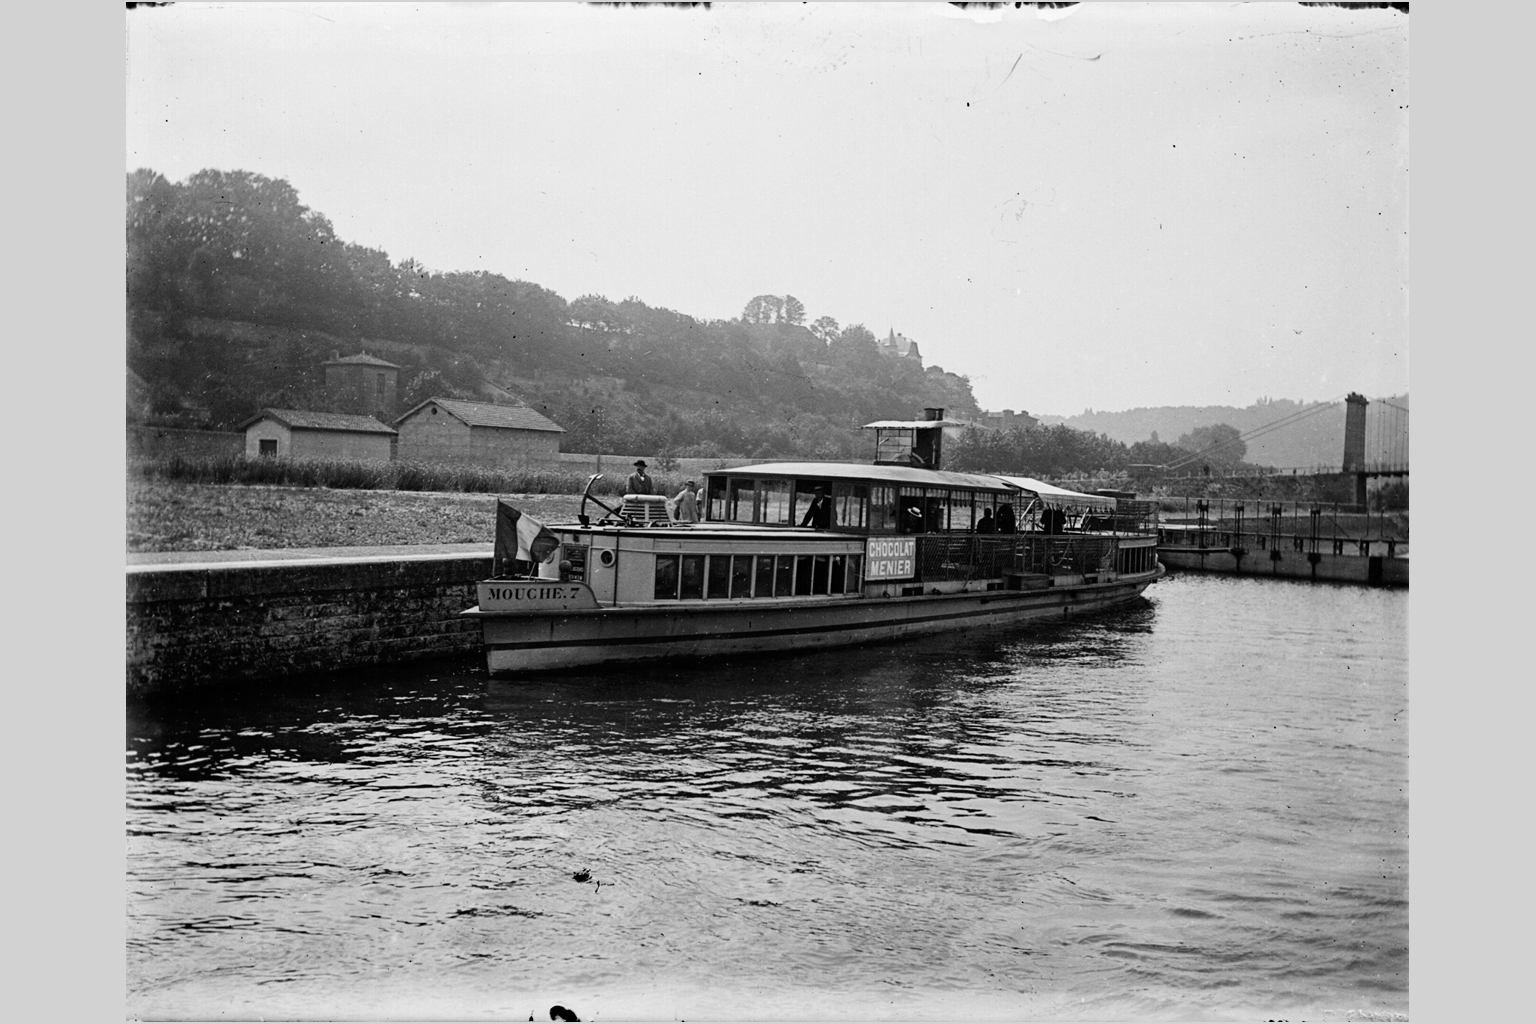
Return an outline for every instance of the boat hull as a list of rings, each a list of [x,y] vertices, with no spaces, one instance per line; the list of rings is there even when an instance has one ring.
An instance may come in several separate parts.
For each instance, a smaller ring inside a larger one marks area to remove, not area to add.
[[[612,664],[800,650],[870,643],[965,628],[1079,615],[1134,601],[1163,571],[1105,581],[1031,590],[998,590],[904,597],[698,603],[609,608],[587,611],[540,613],[500,613],[475,609],[465,614],[481,619],[488,670],[493,677],[576,669]]]

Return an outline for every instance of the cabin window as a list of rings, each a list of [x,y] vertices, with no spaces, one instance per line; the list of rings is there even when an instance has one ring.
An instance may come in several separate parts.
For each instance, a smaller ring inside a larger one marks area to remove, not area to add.
[[[752,596],[753,569],[753,557],[749,555],[735,555],[732,561],[730,585],[730,596],[734,598],[748,597]]]
[[[886,464],[913,465],[912,455],[915,433],[912,429],[880,428],[876,431],[877,443],[876,462]]]
[[[952,492],[950,522],[950,527],[953,532],[971,533],[980,514],[979,509],[989,507],[990,497],[967,491]]]
[[[775,557],[774,583],[773,596],[790,596],[793,592],[794,557],[786,555],[781,555]]]
[[[795,558],[796,566],[794,592],[796,596],[806,596],[812,593],[812,568],[813,556],[803,555]]]
[[[774,525],[789,525],[791,507],[790,500],[790,482],[786,480],[762,480],[758,489],[760,504],[760,523]]]
[[[709,555],[707,593],[708,598],[717,599],[726,598],[729,593],[729,589],[731,562],[731,556],[727,555]]]
[[[655,595],[656,600],[747,598],[856,594],[862,590],[862,556],[857,554],[812,555],[687,555],[665,554],[656,556]],[[579,554],[582,574],[586,570],[587,548],[573,546],[563,549],[563,555]],[[580,578],[573,560],[573,573],[567,579]]]
[[[863,530],[869,526],[869,485],[839,481],[833,484],[833,498],[836,524],[842,527]]]
[[[814,556],[812,567],[812,580],[811,593],[816,594],[829,594],[830,575],[829,556],[823,555]]]
[[[685,555],[681,558],[680,581],[680,599],[702,599],[705,576],[705,555]]]
[[[862,554],[849,554],[847,560],[844,583],[844,593],[855,593],[862,590]]]
[[[278,443],[276,439],[259,439],[259,456],[274,457],[278,454]]]
[[[729,482],[729,487],[725,501],[725,508],[721,518],[726,521],[745,523],[754,522],[754,511],[755,481],[751,479],[732,478]]]
[[[887,485],[869,485],[869,529],[873,532],[896,532],[899,519],[898,510],[898,496],[894,487]]]
[[[948,492],[942,491],[928,490],[925,496],[925,503],[924,532],[931,533],[941,533],[946,532],[948,525]]]
[[[905,534],[925,532],[928,511],[925,505],[925,496],[923,488],[904,486],[898,490],[898,531]]]
[[[707,497],[705,513],[706,520],[717,521],[727,520],[731,517],[727,514],[727,483],[725,478],[719,477],[710,477],[707,483]]]
[[[803,526],[819,529],[831,529],[835,523],[842,520],[835,520],[831,484],[825,481],[798,480],[795,487],[795,500],[792,525]],[[814,505],[818,489],[825,496],[825,500],[815,519],[808,518]]]
[[[654,598],[658,600],[678,598],[679,565],[679,555],[656,555]]]

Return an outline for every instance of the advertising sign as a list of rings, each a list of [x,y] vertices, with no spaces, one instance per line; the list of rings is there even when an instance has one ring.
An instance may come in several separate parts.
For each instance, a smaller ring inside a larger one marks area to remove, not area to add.
[[[871,538],[867,541],[865,579],[869,581],[909,579],[915,575],[916,536],[902,537]]]

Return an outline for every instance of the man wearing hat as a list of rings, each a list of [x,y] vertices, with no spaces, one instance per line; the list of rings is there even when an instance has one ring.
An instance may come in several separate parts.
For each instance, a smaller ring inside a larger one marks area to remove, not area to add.
[[[629,475],[626,481],[626,494],[654,495],[654,484],[652,480],[646,473],[647,463],[643,460],[637,460],[634,464],[635,472]]]

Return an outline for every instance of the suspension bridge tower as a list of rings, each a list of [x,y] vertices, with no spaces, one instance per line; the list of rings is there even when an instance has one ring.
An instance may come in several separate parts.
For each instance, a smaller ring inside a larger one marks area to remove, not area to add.
[[[1351,391],[1346,398],[1346,411],[1342,468],[1345,473],[1353,473],[1355,477],[1355,503],[1363,507],[1367,502],[1366,445],[1366,410],[1369,403],[1363,395]]]

